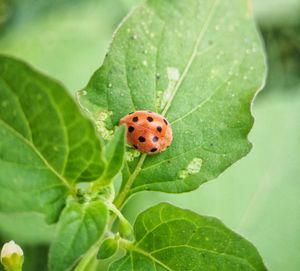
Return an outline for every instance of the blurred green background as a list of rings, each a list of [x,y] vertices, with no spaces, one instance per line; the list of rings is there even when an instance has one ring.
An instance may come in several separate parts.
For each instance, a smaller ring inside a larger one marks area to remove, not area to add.
[[[191,209],[199,213],[218,217],[228,226],[253,242],[260,252],[271,271],[300,271],[300,265],[300,45],[300,0],[254,0],[254,8],[257,23],[263,37],[268,56],[269,72],[266,89],[257,96],[253,109],[256,121],[249,138],[254,146],[250,154],[230,168],[219,178],[204,185],[194,192],[177,195],[147,192],[138,194],[126,205],[125,212],[132,222],[138,213],[157,202],[168,201],[182,207]],[[38,69],[63,82],[72,93],[84,87],[91,75],[101,64],[115,28],[132,7],[141,1],[134,0],[0,0],[0,52],[19,57],[26,60]],[[9,215],[0,213],[0,245],[5,241],[13,239],[24,247],[25,255],[25,271],[40,271],[47,270],[46,265],[48,246],[53,234],[54,227],[45,225],[42,217],[35,214],[20,214]],[[99,270],[106,270],[105,263],[99,263]]]

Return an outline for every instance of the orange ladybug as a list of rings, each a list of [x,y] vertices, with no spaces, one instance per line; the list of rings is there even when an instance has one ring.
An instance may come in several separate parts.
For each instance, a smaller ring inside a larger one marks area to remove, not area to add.
[[[127,142],[136,149],[144,153],[151,154],[159,153],[163,151],[170,146],[172,139],[172,130],[167,120],[162,116],[156,113],[149,111],[137,111],[127,115],[120,120],[120,125],[126,125],[127,129]]]

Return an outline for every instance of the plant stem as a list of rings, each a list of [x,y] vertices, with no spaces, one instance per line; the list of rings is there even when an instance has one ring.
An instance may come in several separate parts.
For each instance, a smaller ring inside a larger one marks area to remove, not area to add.
[[[86,271],[86,270],[90,265],[91,263],[95,258],[98,252],[98,251],[103,239],[103,237],[100,238],[95,245],[91,247],[83,257],[77,266],[75,270],[76,271]]]
[[[124,188],[123,189],[119,194],[114,202],[114,205],[118,208],[116,209],[121,209],[123,206],[124,202],[127,198],[128,193],[130,190],[136,178],[140,172],[142,168],[142,166],[147,156],[147,154],[142,154],[142,155],[135,169],[128,179],[128,180]]]
[[[114,203],[115,208],[114,209],[115,212],[117,209],[117,214],[122,216],[123,217],[119,210],[121,209],[124,203],[127,198],[128,193],[130,190],[136,178],[140,172],[142,168],[142,166],[147,156],[147,154],[142,154],[138,163],[135,169],[128,179],[128,180],[124,188],[119,194],[116,199]],[[95,258],[101,244],[103,240],[103,235],[95,244],[95,245],[90,248],[79,263],[75,270],[76,271],[85,271],[86,269],[94,258]],[[113,224],[117,216],[114,212],[110,217],[110,219],[108,223],[108,231],[110,231]]]

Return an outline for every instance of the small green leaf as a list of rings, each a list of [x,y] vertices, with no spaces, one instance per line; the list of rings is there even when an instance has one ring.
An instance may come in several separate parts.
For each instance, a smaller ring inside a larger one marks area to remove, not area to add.
[[[124,197],[141,190],[153,190],[178,193],[195,189],[204,182],[215,178],[227,168],[250,151],[251,145],[247,139],[248,134],[253,124],[253,118],[251,114],[251,104],[254,97],[263,84],[266,70],[264,53],[255,25],[249,1],[233,0],[171,0],[148,0],[128,16],[118,29],[103,65],[94,75],[80,97],[81,104],[94,114],[96,119],[105,114],[105,121],[101,117],[102,123],[108,129],[112,129],[124,115],[136,110],[151,110],[165,115],[173,129],[173,142],[169,149],[161,154],[133,159],[128,164],[123,186],[127,190],[116,203],[122,204]]]
[[[79,182],[92,181],[97,179],[102,173],[104,165],[101,158],[101,144],[95,133],[93,125],[85,118],[81,114],[75,103],[67,94],[63,86],[41,74],[35,71],[24,63],[4,56],[0,56],[0,187],[0,210],[10,212],[35,211],[46,214],[49,220],[55,220],[63,207],[68,194],[75,194],[74,183]]]
[[[106,145],[104,150],[104,154],[107,164],[104,172],[102,176],[101,177],[100,183],[103,185],[108,185],[112,180],[120,171],[123,165],[125,153],[125,126],[122,126],[118,127],[114,134],[114,136],[110,142]]]
[[[105,205],[101,202],[96,202],[86,203],[82,205],[72,201],[64,210],[61,215],[58,226],[56,237],[50,248],[49,257],[49,271],[65,271],[70,270],[92,245],[96,243],[102,235],[104,231],[108,218],[108,211]]]
[[[114,238],[109,238],[105,240],[104,241],[100,247],[99,251],[97,255],[97,258],[100,259],[106,259],[112,257],[116,252],[118,248],[118,240],[117,240]]]
[[[175,271],[189,270],[206,271],[210,270],[227,271],[267,271],[260,256],[254,246],[237,234],[228,229],[217,219],[210,217],[201,216],[190,211],[178,208],[166,203],[162,203],[151,208],[139,215],[135,224],[135,234],[136,240],[134,244],[127,245],[128,250],[127,255],[110,266],[110,271],[123,270],[121,271],[141,270],[154,271],[158,270]]]

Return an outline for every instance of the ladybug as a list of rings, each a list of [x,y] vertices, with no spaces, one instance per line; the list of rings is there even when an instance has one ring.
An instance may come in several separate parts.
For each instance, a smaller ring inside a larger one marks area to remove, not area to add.
[[[163,151],[170,146],[172,139],[172,130],[170,125],[166,119],[162,116],[156,113],[149,111],[136,111],[127,115],[120,120],[120,125],[126,125],[127,129],[127,142],[136,149],[144,153],[151,154],[159,153]]]

